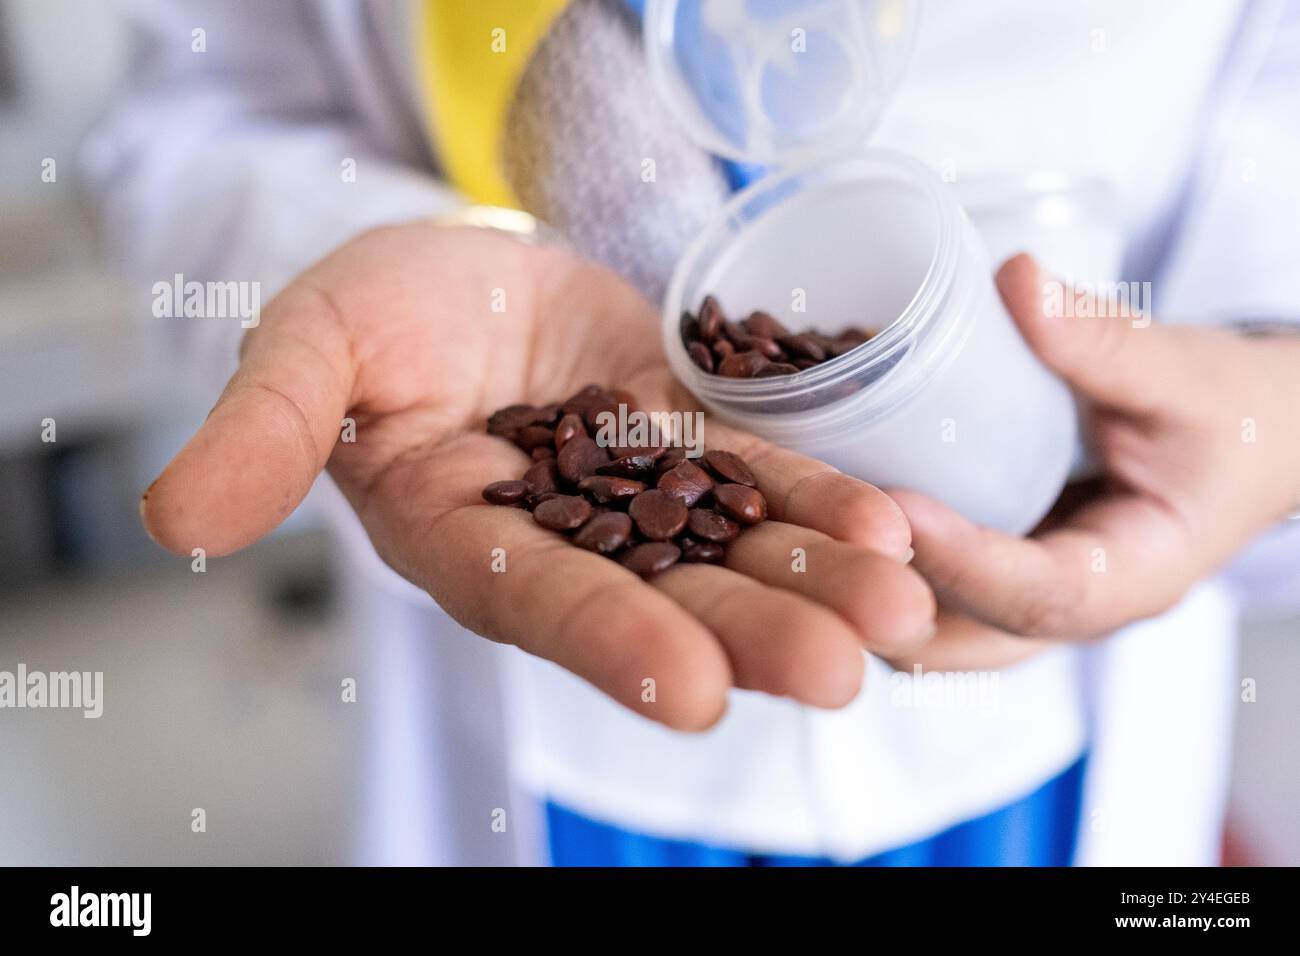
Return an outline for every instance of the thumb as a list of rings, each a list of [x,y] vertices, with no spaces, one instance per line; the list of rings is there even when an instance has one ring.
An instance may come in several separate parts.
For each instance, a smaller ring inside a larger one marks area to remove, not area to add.
[[[1168,329],[1154,325],[1138,309],[1139,303],[1102,301],[1094,296],[1076,293],[1068,284],[1047,277],[1032,257],[1023,253],[1009,259],[997,272],[996,285],[1008,310],[1028,344],[1042,362],[1077,391],[1097,403],[1136,412],[1156,411],[1171,386],[1181,381],[1180,342]]]
[[[140,506],[142,520],[150,536],[167,550],[183,555],[201,547],[210,556],[220,556],[247,546],[278,526],[303,499],[329,458],[350,400],[354,376],[346,330],[325,294],[297,285],[279,296],[264,312],[261,325],[247,336],[240,366],[203,425],[143,495]]]

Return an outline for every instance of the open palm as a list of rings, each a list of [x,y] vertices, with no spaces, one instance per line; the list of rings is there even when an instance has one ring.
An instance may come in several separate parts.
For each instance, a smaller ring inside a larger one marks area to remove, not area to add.
[[[479,493],[489,481],[518,477],[529,462],[523,451],[483,430],[488,413],[511,403],[547,403],[594,382],[630,391],[645,409],[692,409],[692,399],[675,385],[661,354],[657,317],[649,305],[615,275],[563,251],[527,245],[495,232],[410,223],[363,234],[309,270],[272,302],[242,347],[240,368],[203,426],[146,493],[142,514],[152,537],[178,554],[202,546],[212,557],[243,548],[275,528],[300,502],[321,470],[327,468],[356,511],[381,557],[472,631],[555,661],[646,716],[685,730],[709,727],[724,713],[728,687],[755,689],[820,706],[843,706],[859,691],[865,647],[893,657],[930,637],[934,599],[918,575],[899,560],[910,544],[902,512],[881,491],[825,466],[709,421],[704,434],[709,447],[735,450],[750,459],[773,517],[728,547],[726,566],[679,565],[649,581],[540,527],[526,511],[485,505]],[[493,549],[505,549],[506,572],[493,572]],[[355,421],[355,441],[339,441],[344,419]],[[806,572],[793,569],[794,548],[806,552]],[[646,678],[655,680],[654,701],[641,700]]]

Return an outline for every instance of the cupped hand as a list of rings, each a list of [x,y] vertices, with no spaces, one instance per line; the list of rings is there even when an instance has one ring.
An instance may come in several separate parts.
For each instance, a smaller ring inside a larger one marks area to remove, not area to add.
[[[730,686],[758,690],[825,707],[843,706],[858,692],[864,672],[863,648],[896,655],[923,643],[933,630],[934,598],[919,576],[900,560],[910,545],[909,529],[897,506],[880,491],[819,463],[707,421],[704,442],[745,455],[756,473],[772,518],[729,545],[726,566],[681,565],[647,581],[537,525],[526,511],[486,505],[480,491],[491,481],[520,476],[530,461],[521,450],[484,432],[485,416],[506,404],[555,402],[591,382],[627,390],[645,410],[694,409],[664,364],[655,310],[613,274],[561,250],[532,246],[491,231],[410,224],[366,232],[306,272],[265,308],[260,325],[244,338],[240,366],[205,423],[147,491],[141,510],[149,533],[169,551],[220,556],[251,544],[283,522],[325,467],[360,517],[376,550],[391,567],[427,592],[460,623],[485,637],[513,644],[571,670],[625,705],[675,728],[704,729],[721,718]],[[344,418],[355,421],[355,441],[339,441]],[[493,571],[494,549],[504,549],[506,571]],[[804,571],[791,553],[804,548]]]
[[[1046,281],[1032,260],[1022,255],[1008,262],[997,275],[1002,297],[1033,351],[1074,389],[1087,407],[1090,443],[1104,474],[1101,480],[1069,491],[1047,522],[1029,538],[1016,538],[976,526],[937,502],[911,491],[892,492],[911,522],[916,565],[932,585],[944,609],[939,636],[913,659],[932,667],[1002,666],[1043,645],[1039,641],[1021,646],[1010,635],[1086,639],[1170,608],[1196,583],[1219,568],[1252,536],[1300,508],[1300,338],[1248,338],[1218,329],[1162,326],[1128,317],[1069,317],[1050,315],[1044,309]],[[1104,313],[1081,302],[1074,316]]]

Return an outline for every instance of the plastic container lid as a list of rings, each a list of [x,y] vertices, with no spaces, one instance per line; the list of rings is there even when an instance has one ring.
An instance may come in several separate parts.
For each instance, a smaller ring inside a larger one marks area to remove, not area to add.
[[[702,146],[719,155],[746,163],[780,166],[843,155],[866,140],[899,83],[910,52],[920,9],[916,0],[647,0],[644,21],[645,46],[651,74],[660,94],[691,136]]]

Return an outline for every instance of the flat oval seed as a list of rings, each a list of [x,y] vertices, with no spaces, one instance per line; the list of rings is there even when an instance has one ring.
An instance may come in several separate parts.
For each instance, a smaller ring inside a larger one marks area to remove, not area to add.
[[[700,541],[683,537],[679,542],[682,553],[680,560],[684,563],[721,563],[725,556],[725,550],[721,544],[710,541]]]
[[[759,310],[751,313],[749,317],[741,322],[742,327],[752,335],[772,339],[776,339],[789,334],[789,330],[778,320],[769,313]]]
[[[531,487],[527,481],[519,480],[505,480],[491,483],[483,489],[482,495],[485,500],[495,505],[512,505],[521,503],[531,491]]]
[[[679,446],[674,446],[666,449],[656,463],[656,468],[660,474],[669,471],[686,458],[686,449]]]
[[[487,420],[487,430],[489,434],[510,438],[514,437],[520,429],[543,421],[547,412],[530,405],[510,405],[495,412]]]
[[[805,334],[781,336],[777,341],[793,358],[808,360],[816,363],[824,361],[827,357],[825,349],[815,340],[810,336]]]
[[[687,458],[669,471],[660,476],[657,489],[678,499],[689,508],[699,502],[714,486],[714,482],[704,470]]]
[[[532,495],[538,496],[559,491],[559,486],[558,482],[559,478],[557,465],[553,457],[536,462],[525,471],[522,479],[530,485]]]
[[[574,414],[563,415],[556,428],[554,434],[554,444],[557,451],[561,450],[571,439],[579,435],[586,435],[586,430],[582,417]]]
[[[579,496],[559,495],[539,503],[533,512],[535,520],[544,527],[561,532],[573,530],[583,525],[591,516],[591,505],[586,499]]]
[[[584,434],[570,439],[559,452],[557,458],[560,474],[567,481],[574,484],[595,473],[600,466],[608,462],[608,453],[592,439]]]
[[[596,474],[638,479],[650,475],[655,471],[655,466],[659,455],[648,451],[644,454],[634,454],[620,457],[599,466],[596,470]]]
[[[578,489],[596,504],[626,503],[648,488],[645,483],[637,480],[613,476],[593,475],[578,482]]]
[[[712,342],[720,334],[725,316],[716,298],[709,294],[703,301],[700,307],[696,330],[700,338],[707,342]]]
[[[785,355],[778,343],[772,339],[760,336],[744,336],[734,344],[740,352],[751,350],[758,351],[766,358],[770,360],[777,360]]]
[[[769,364],[769,360],[759,352],[750,350],[736,353],[723,359],[717,367],[718,374],[725,377],[740,378],[754,377],[760,371]]]
[[[573,542],[579,547],[602,554],[610,554],[620,549],[629,539],[632,529],[632,521],[627,514],[620,512],[605,512],[593,515],[574,535]]]
[[[691,534],[697,538],[717,543],[724,543],[733,540],[739,533],[740,529],[738,524],[714,510],[696,508],[689,511],[688,528]]]
[[[791,363],[779,362],[772,362],[755,373],[755,378],[762,378],[782,376],[795,374],[801,370],[797,366]]]
[[[756,524],[766,518],[766,502],[761,493],[755,489],[741,484],[721,484],[714,489],[714,499],[717,510],[726,516],[746,526]]]
[[[696,365],[704,371],[708,373],[712,373],[714,369],[713,355],[708,346],[698,341],[692,341],[688,347],[688,352],[689,356]]]
[[[755,487],[757,483],[756,477],[743,459],[737,454],[722,450],[712,450],[704,452],[703,461],[705,466],[723,481]]]
[[[680,500],[662,491],[652,489],[644,492],[633,499],[629,507],[629,512],[639,531],[650,541],[667,541],[679,533],[685,526],[688,519],[688,509]]]
[[[551,428],[540,425],[532,425],[522,428],[513,439],[516,445],[526,452],[530,452],[536,448],[550,447],[554,439],[554,432]]]
[[[681,550],[675,545],[664,542],[650,542],[634,546],[621,554],[619,560],[623,566],[644,577],[648,577],[661,572],[675,564],[681,558]]]

